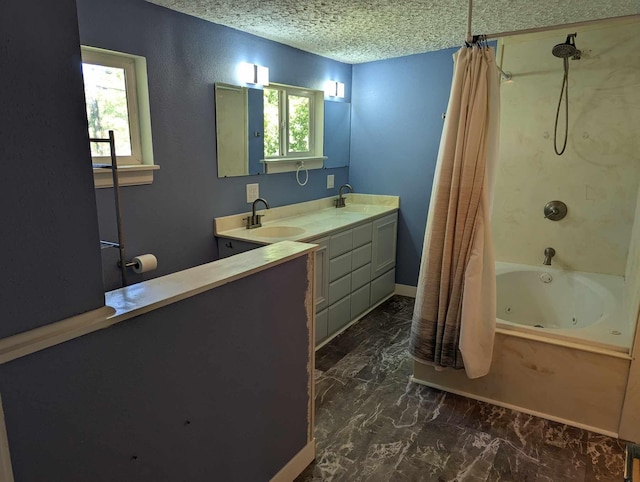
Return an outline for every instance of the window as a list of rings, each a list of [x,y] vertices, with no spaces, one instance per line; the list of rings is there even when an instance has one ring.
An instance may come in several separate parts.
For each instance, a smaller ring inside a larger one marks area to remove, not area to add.
[[[120,176],[123,185],[132,184],[146,184],[152,181],[152,171],[158,167],[153,165],[153,155],[151,145],[151,136],[145,58],[83,46],[82,51],[82,66],[89,133],[89,138],[108,138],[108,130],[114,130],[118,167],[123,169]],[[111,164],[111,159],[108,143],[90,143],[92,159],[95,164]],[[110,173],[94,169],[97,188],[110,185]],[[139,172],[148,171],[146,176]]]
[[[264,155],[266,163],[277,161],[290,161],[314,159],[322,159],[323,120],[323,93],[302,88],[273,84],[264,88],[263,98],[264,102]]]

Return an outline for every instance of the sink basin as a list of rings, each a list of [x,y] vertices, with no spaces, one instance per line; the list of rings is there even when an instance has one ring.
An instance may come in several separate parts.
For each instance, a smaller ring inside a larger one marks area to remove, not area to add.
[[[302,234],[305,232],[305,229],[299,227],[291,226],[264,226],[266,227],[257,228],[254,232],[256,236],[282,238],[294,236]]]

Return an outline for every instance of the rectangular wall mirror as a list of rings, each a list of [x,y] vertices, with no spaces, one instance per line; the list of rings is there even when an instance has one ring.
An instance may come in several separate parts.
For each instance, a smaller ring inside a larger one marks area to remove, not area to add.
[[[216,134],[217,146],[218,178],[263,174],[265,170],[262,161],[265,157],[265,126],[264,115],[265,103],[263,90],[221,83],[215,83]],[[350,134],[350,103],[326,100],[323,103],[324,113],[320,119],[324,127],[323,141],[324,167],[331,168],[349,166]]]

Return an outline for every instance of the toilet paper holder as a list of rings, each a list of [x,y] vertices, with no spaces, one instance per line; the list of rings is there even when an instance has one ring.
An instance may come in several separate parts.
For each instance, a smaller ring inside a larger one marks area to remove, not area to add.
[[[131,261],[126,262],[124,265],[125,268],[132,268],[134,272],[138,273],[142,273],[153,270],[157,268],[157,259],[154,255],[150,254],[145,254],[134,257]],[[122,265],[120,261],[117,262],[118,266],[120,269]]]
[[[113,130],[109,130],[107,138],[98,138],[92,137],[88,140],[92,143],[103,143],[109,145],[110,155],[110,163],[104,164],[93,164],[93,169],[106,169],[110,170],[112,174],[112,178],[117,230],[117,242],[100,240],[100,249],[113,248],[117,248],[119,252],[119,258],[117,265],[120,271],[123,288],[128,285],[127,280],[126,268],[131,268],[137,273],[143,273],[157,268],[157,260],[154,255],[146,254],[135,257],[130,261],[126,261],[126,256],[122,216],[118,167],[115,144],[115,135]]]

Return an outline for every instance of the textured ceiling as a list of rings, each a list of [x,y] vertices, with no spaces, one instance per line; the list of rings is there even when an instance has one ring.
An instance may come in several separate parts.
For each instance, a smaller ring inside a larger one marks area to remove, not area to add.
[[[326,57],[348,63],[360,63],[426,52],[461,45],[466,37],[468,0],[354,0],[146,0],[156,4]],[[475,0],[473,8],[472,34],[485,34],[564,24],[640,13],[640,0]]]

